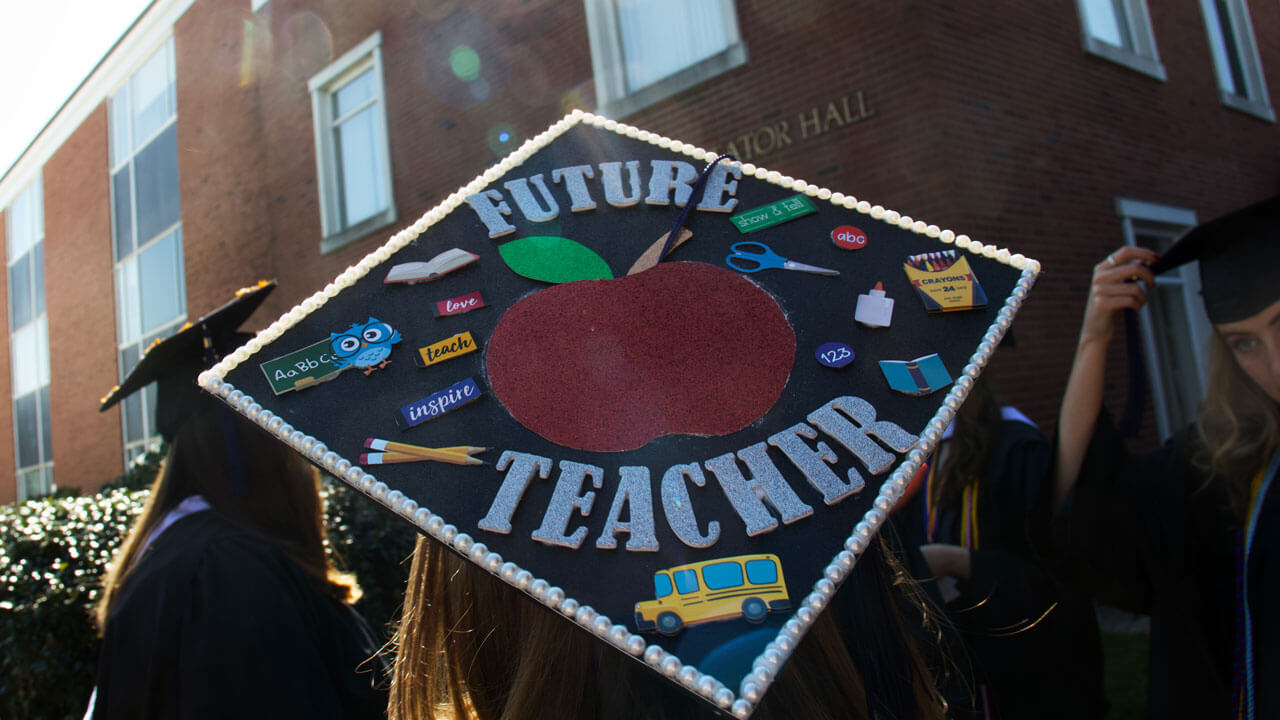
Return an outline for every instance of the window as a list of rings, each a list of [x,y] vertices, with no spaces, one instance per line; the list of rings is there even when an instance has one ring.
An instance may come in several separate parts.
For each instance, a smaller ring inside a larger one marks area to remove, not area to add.
[[[715,590],[737,587],[743,585],[743,573],[742,566],[736,561],[727,561],[706,566],[703,571],[703,577],[708,589]]]
[[[770,584],[778,582],[777,565],[771,560],[753,560],[746,563],[747,578],[751,584]]]
[[[1270,106],[1249,16],[1244,0],[1201,0],[1201,8],[1205,21],[1209,44],[1223,104],[1233,108],[1274,122],[1275,114]]]
[[[18,499],[22,500],[49,494],[54,489],[52,473],[52,450],[50,437],[49,402],[50,369],[43,261],[43,239],[44,235],[42,181],[38,178],[17,198],[7,211],[7,267],[9,286],[9,315],[14,432]]]
[[[156,339],[174,332],[187,317],[178,177],[174,52],[172,38],[156,51],[109,100],[110,162],[113,226],[113,243],[119,366],[122,379],[136,365],[146,347]],[[155,388],[149,387],[121,401],[125,452],[127,464],[157,443],[154,425]]]
[[[696,571],[691,569],[674,571],[673,578],[677,591],[682,594],[686,594],[696,592],[700,589]]]
[[[1160,80],[1166,79],[1165,71],[1157,56],[1155,41],[1145,0],[1076,0],[1082,26],[1082,38],[1085,51],[1151,76]]]
[[[381,35],[375,33],[311,79],[309,85],[312,98],[323,234],[321,252],[329,252],[395,221],[396,215],[393,200],[382,64],[380,51]]]
[[[1162,440],[1192,422],[1205,395],[1205,380],[1208,370],[1208,346],[1212,329],[1201,302],[1198,263],[1192,262],[1160,275],[1140,316],[1140,325],[1157,429]],[[1123,224],[1126,244],[1146,247],[1163,254],[1183,232],[1196,224],[1195,214],[1189,210],[1118,198],[1116,207]]]
[[[584,0],[599,113],[620,119],[745,63],[748,56],[739,34],[736,13],[732,0],[705,0],[698,2],[683,0]]]

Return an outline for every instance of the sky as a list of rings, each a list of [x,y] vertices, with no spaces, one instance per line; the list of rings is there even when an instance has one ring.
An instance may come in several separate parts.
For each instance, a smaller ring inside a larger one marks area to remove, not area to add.
[[[0,86],[3,90],[0,114],[0,176],[5,173],[151,0],[0,0],[0,66],[8,69]]]

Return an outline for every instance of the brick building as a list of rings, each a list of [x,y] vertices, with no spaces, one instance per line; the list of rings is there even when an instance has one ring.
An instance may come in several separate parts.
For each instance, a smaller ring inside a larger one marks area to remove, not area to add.
[[[1271,101],[1280,73],[1280,5],[1243,0],[1089,0],[990,4],[826,2],[822,0],[580,0],[397,0],[362,4],[336,0],[156,0],[0,181],[0,235],[7,250],[8,352],[0,352],[0,453],[0,503],[70,486],[91,490],[116,476],[152,440],[147,391],[103,414],[96,404],[148,345],[260,278],[278,278],[281,286],[253,321],[264,325],[574,106],[589,109],[892,208],[1042,260],[1045,272],[1017,324],[1017,348],[1003,352],[994,366],[1001,392],[1043,426],[1051,426],[1070,360],[1092,263],[1124,242],[1161,246],[1189,225],[1280,190],[1280,148]],[[1148,442],[1186,421],[1196,402],[1205,329],[1191,271],[1164,283],[1144,324],[1149,393]],[[1127,381],[1115,376],[1108,397],[1118,405]]]

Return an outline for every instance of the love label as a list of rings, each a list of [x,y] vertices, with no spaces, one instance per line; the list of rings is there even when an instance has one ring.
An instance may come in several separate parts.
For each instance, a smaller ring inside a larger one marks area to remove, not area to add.
[[[436,302],[433,308],[434,316],[438,318],[461,314],[487,306],[479,290],[465,295]]]
[[[331,342],[326,339],[296,351],[261,364],[261,368],[269,383],[274,394],[279,395],[292,390],[300,389],[332,379],[345,368],[333,354]]]
[[[474,380],[470,377],[447,388],[400,408],[396,423],[404,430],[436,418],[480,398],[483,393]]]
[[[469,331],[465,331],[448,338],[418,349],[414,358],[417,365],[424,368],[453,358],[473,352],[477,349],[477,345]]]
[[[813,203],[806,197],[801,194],[796,196],[777,201],[730,217],[730,220],[741,233],[750,233],[774,226],[818,211]]]

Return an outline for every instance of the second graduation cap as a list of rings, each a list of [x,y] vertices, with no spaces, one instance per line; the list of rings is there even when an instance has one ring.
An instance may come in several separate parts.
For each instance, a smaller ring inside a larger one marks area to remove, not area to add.
[[[852,197],[732,160],[713,164],[684,227],[693,233],[653,268],[628,276],[625,272],[666,235],[714,153],[592,115],[574,112],[469,183],[202,376],[201,385],[317,463],[447,547],[723,712],[747,718],[884,521],[888,511],[934,446],[1019,309],[1039,271],[1039,263]],[[992,300],[985,308],[936,314],[904,302],[889,328],[866,329],[853,320],[857,295],[881,280],[890,298],[914,292],[902,270],[904,257],[951,248],[962,250]],[[385,366],[369,374],[344,372],[325,383],[276,396],[260,365],[336,336],[366,319],[391,327],[404,341],[386,348]],[[793,262],[840,271],[838,277],[791,271],[783,265],[742,273],[725,262],[742,236],[730,215],[785,205],[799,195],[813,210],[758,229],[750,238]],[[915,398],[891,390],[876,363],[933,354],[958,378],[941,393]],[[383,283],[388,267],[427,260],[454,246],[479,258],[473,264],[428,283],[402,287]],[[465,330],[479,349],[419,367],[412,354]],[[488,311],[436,316],[433,305],[482,291]],[[815,360],[815,350],[833,341],[853,348],[854,361],[837,371]],[[843,251],[829,240],[833,228],[856,224],[869,240],[856,254]],[[361,454],[376,446],[380,464],[360,467]]]

